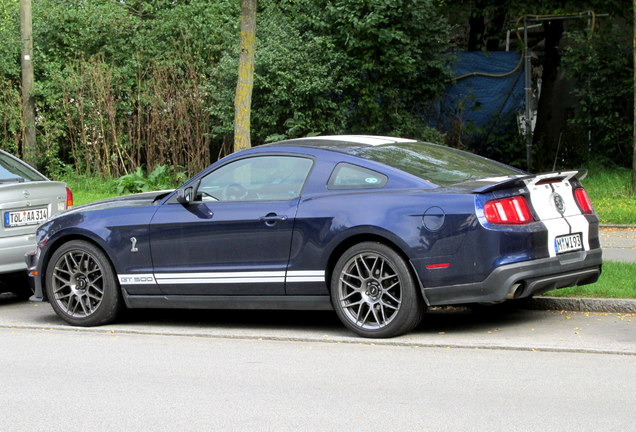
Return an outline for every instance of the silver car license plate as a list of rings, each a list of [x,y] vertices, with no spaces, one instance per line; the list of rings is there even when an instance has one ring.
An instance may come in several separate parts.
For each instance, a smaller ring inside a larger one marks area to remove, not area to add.
[[[583,248],[582,243],[582,238],[581,233],[574,234],[556,237],[555,242],[556,253],[558,254],[568,252],[579,250]]]
[[[38,224],[47,220],[49,216],[48,208],[45,207],[41,208],[37,208],[13,211],[5,212],[4,215],[4,227],[15,227]]]

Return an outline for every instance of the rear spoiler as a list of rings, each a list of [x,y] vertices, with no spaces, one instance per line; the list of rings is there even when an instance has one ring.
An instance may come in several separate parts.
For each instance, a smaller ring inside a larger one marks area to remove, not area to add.
[[[557,183],[564,181],[568,181],[574,178],[581,180],[587,176],[587,170],[576,170],[572,171],[567,171],[538,174],[521,175],[514,177],[486,178],[478,180],[474,182],[477,187],[472,189],[472,193],[485,193],[497,190],[519,187],[528,187],[539,186],[544,184]],[[477,186],[480,183],[489,183],[482,186]]]

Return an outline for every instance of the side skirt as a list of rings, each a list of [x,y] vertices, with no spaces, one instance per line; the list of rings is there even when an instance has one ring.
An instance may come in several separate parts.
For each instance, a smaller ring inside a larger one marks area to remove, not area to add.
[[[179,295],[131,295],[122,290],[125,303],[128,308],[161,308],[184,309],[237,309],[252,310],[256,309],[275,310],[334,310],[329,296],[201,296]]]

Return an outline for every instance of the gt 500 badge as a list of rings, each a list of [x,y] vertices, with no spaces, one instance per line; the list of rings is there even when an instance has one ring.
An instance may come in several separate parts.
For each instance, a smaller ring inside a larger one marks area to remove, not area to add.
[[[118,277],[120,284],[130,285],[139,284],[156,284],[155,280],[154,275],[150,274],[139,274],[135,275],[119,275]]]

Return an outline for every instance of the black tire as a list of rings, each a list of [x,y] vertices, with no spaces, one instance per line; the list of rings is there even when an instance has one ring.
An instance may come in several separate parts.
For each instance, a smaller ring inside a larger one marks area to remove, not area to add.
[[[362,242],[345,251],[335,265],[330,284],[332,304],[338,316],[345,326],[361,336],[371,338],[389,338],[409,332],[419,324],[425,312],[425,305],[418,291],[418,287],[408,265],[401,256],[388,246],[377,242]]]
[[[123,307],[120,288],[116,280],[112,265],[104,253],[97,247],[91,243],[80,240],[74,240],[64,244],[55,251],[48,262],[45,280],[46,290],[49,301],[56,313],[69,324],[77,326],[94,326],[106,324],[114,321]]]
[[[26,270],[22,271],[0,275],[0,292],[11,292],[21,299],[28,299],[33,294]]]
[[[11,292],[17,296],[18,298],[26,300],[33,295],[32,284],[26,272],[26,271],[14,275],[11,279]]]

